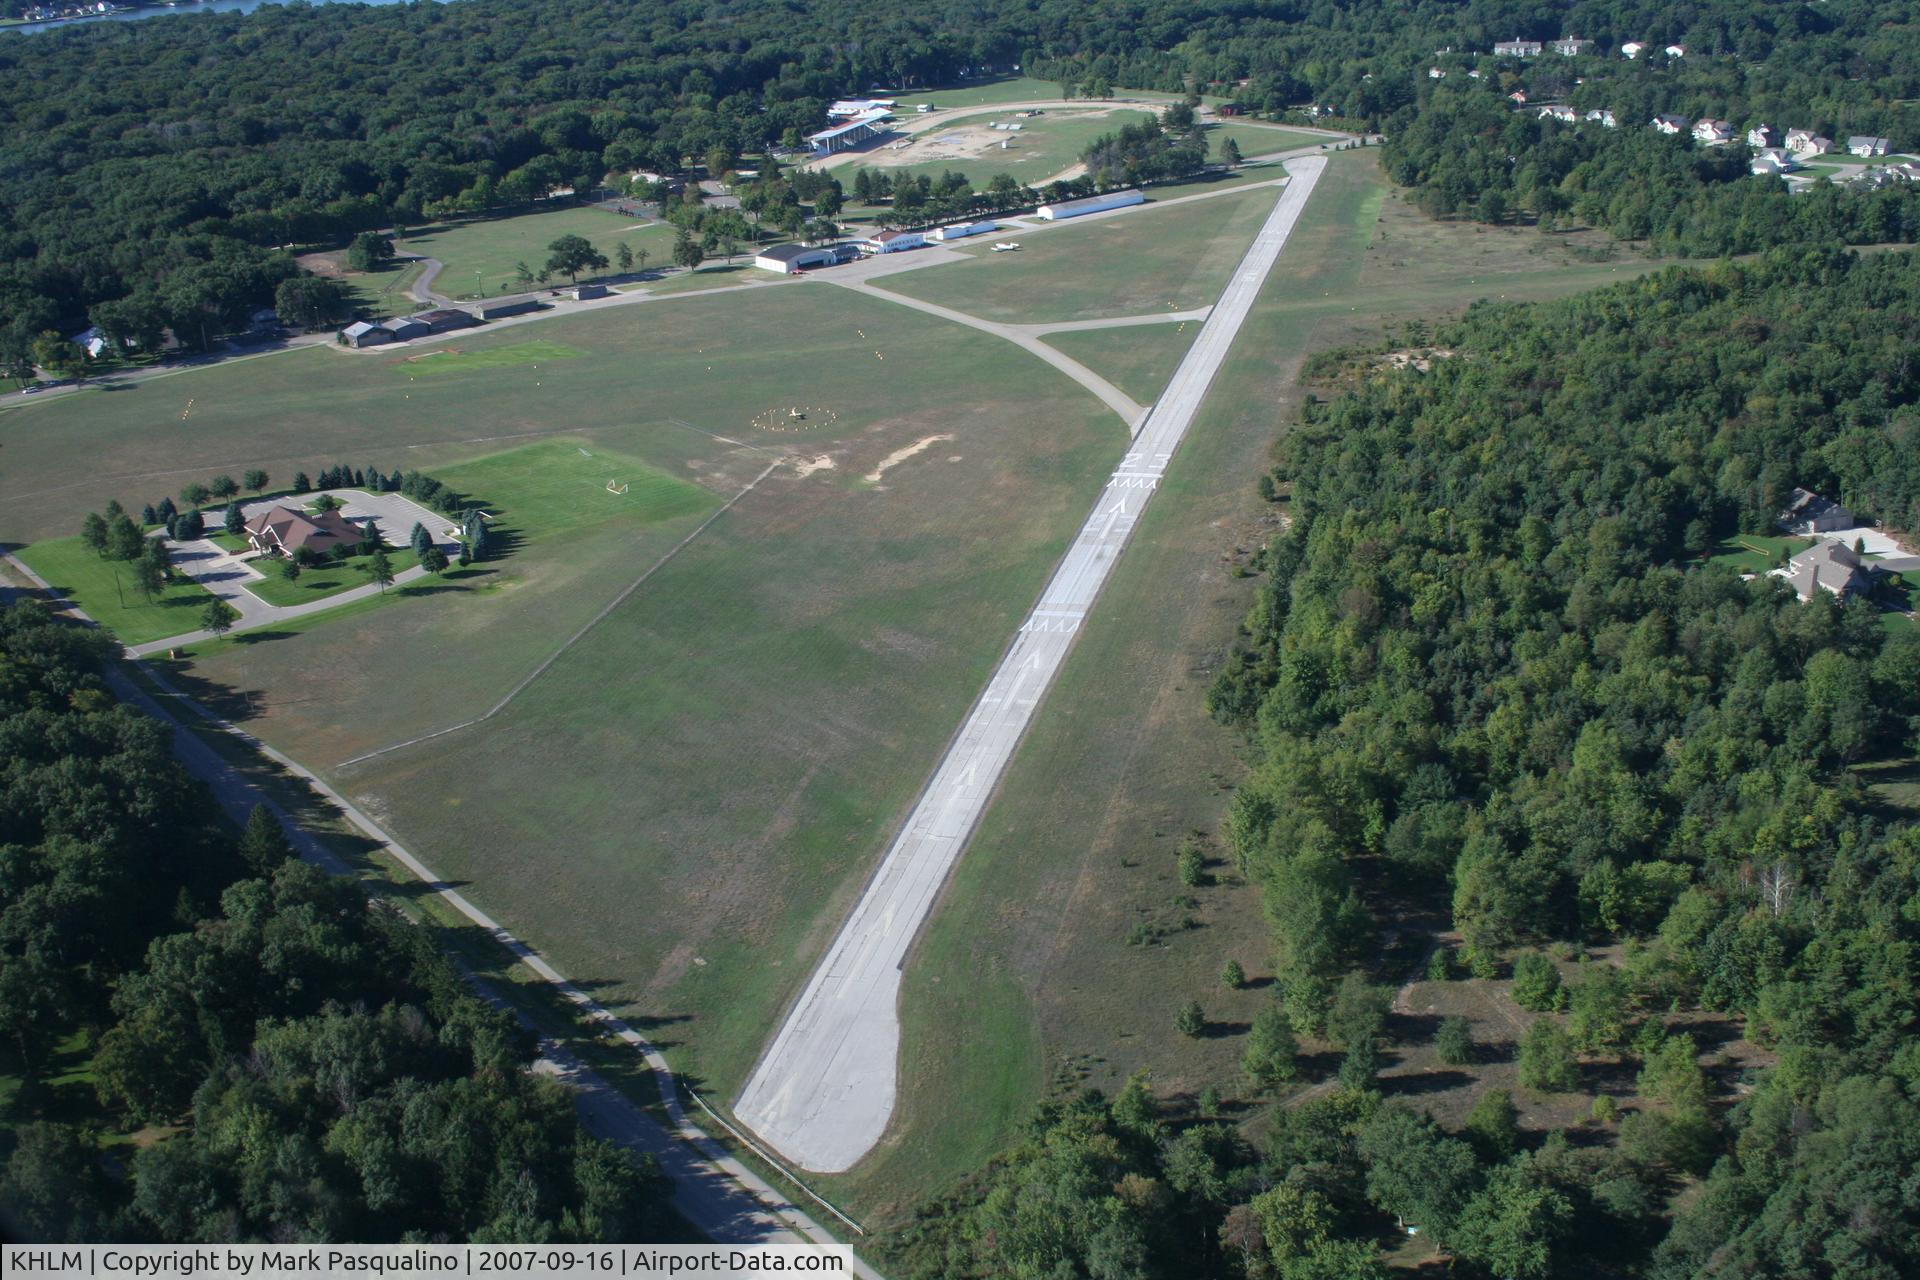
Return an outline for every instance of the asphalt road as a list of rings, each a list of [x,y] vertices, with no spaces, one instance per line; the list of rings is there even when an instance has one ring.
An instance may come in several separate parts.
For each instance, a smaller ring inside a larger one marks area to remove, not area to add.
[[[1289,182],[1161,398],[1153,409],[974,707],[863,895],[763,1056],[735,1106],[735,1115],[791,1161],[808,1170],[838,1173],[859,1161],[881,1139],[896,1105],[899,1046],[898,989],[906,954],[1096,598],[1200,405],[1326,164],[1320,157],[1291,160]]]

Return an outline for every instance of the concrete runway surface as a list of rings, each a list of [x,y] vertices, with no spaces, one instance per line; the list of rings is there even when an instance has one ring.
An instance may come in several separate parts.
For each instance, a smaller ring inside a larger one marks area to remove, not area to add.
[[[1135,523],[1193,418],[1325,166],[1324,158],[1308,157],[1288,162],[1290,180],[1190,349],[997,669],[863,895],[763,1056],[734,1108],[737,1117],[788,1158],[808,1171],[837,1172],[852,1167],[879,1141],[895,1108],[899,1049],[898,990],[906,953],[1010,760],[1037,704],[1062,665],[1076,632],[1130,537]]]

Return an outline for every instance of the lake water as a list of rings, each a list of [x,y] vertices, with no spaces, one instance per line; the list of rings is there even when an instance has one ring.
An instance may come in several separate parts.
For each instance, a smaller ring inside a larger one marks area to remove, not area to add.
[[[88,23],[138,21],[177,14],[249,12],[266,4],[283,3],[287,0],[206,0],[202,3],[184,3],[174,7],[155,5],[94,17],[0,27],[0,36],[14,33],[29,34],[74,28]],[[407,0],[332,0],[336,2],[379,5],[408,2]]]

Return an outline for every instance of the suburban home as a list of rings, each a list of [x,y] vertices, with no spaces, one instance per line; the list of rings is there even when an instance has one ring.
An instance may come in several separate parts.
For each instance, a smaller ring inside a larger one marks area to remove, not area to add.
[[[1621,52],[1623,56],[1630,60],[1637,58],[1647,47],[1644,42],[1636,41],[1627,41],[1621,47]]]
[[[341,331],[340,338],[344,344],[357,349],[392,343],[395,339],[393,333],[382,325],[366,321],[360,321],[349,325]]]
[[[1779,176],[1798,167],[1797,163],[1788,152],[1779,148],[1766,148],[1757,152],[1750,164],[1750,172],[1755,175],[1764,176]]]
[[[1789,534],[1810,535],[1857,527],[1858,522],[1851,511],[1806,489],[1796,487],[1791,493],[1789,503],[1776,519],[1779,526]]]
[[[1617,128],[1617,119],[1611,110],[1601,109],[1587,111],[1584,117],[1585,122],[1597,122],[1608,128]]]
[[[1444,79],[1447,74],[1446,70],[1438,67],[1431,67],[1428,71],[1428,78],[1435,80]]]
[[[1578,116],[1574,109],[1569,106],[1556,104],[1539,107],[1537,113],[1539,118],[1546,119],[1551,119],[1564,122],[1577,122]]]
[[[406,341],[430,335],[433,331],[428,325],[411,316],[405,316],[381,322],[381,326],[390,332],[395,341]]]
[[[1517,105],[1525,105],[1528,101],[1528,93],[1524,90],[1516,90],[1508,95],[1509,100],[1513,102]]]
[[[303,549],[325,555],[337,546],[357,546],[362,540],[362,530],[334,510],[310,513],[283,506],[275,506],[250,520],[245,524],[246,536],[255,551],[271,555],[290,556]]]
[[[1754,126],[1747,131],[1745,137],[1746,145],[1752,148],[1759,149],[1779,147],[1780,143],[1777,133],[1771,126],[1763,123]]]
[[[1788,131],[1784,140],[1786,149],[1799,158],[1828,153],[1832,148],[1832,140],[1818,135],[1810,129],[1794,129]]]
[[[1861,157],[1875,157],[1887,154],[1889,144],[1887,138],[1860,135],[1848,137],[1846,145],[1849,154]]]
[[[1497,56],[1531,57],[1540,55],[1544,47],[1541,42],[1535,41],[1514,40],[1496,43],[1493,47],[1493,53]]]
[[[1664,47],[1664,54],[1670,58],[1682,58],[1686,55],[1686,50],[1684,46],[1676,44],[1670,44]]]
[[[99,359],[111,346],[110,339],[95,325],[87,329],[68,340],[83,349],[89,358]]]
[[[1692,122],[1686,117],[1671,115],[1660,115],[1655,117],[1651,123],[1651,127],[1658,131],[1668,135],[1677,135],[1689,129]]]
[[[1734,135],[1733,127],[1728,121],[1704,118],[1693,124],[1692,135],[1695,140],[1704,144],[1717,146],[1729,144]]]
[[[1791,558],[1786,566],[1770,571],[1772,575],[1785,578],[1803,602],[1813,599],[1817,591],[1824,590],[1843,599],[1851,596],[1871,594],[1874,584],[1875,571],[1863,562],[1860,556],[1844,543],[1823,539]]]
[[[1553,42],[1552,46],[1555,52],[1563,56],[1583,56],[1590,52],[1594,42],[1590,40],[1573,38],[1566,38]]]

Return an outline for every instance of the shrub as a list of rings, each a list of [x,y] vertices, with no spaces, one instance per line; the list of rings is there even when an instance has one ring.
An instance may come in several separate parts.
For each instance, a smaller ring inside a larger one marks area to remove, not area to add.
[[[1474,1044],[1468,1020],[1464,1017],[1452,1016],[1443,1019],[1438,1029],[1435,1042],[1437,1053],[1442,1062],[1450,1066],[1466,1066],[1472,1062],[1474,1055]]]

